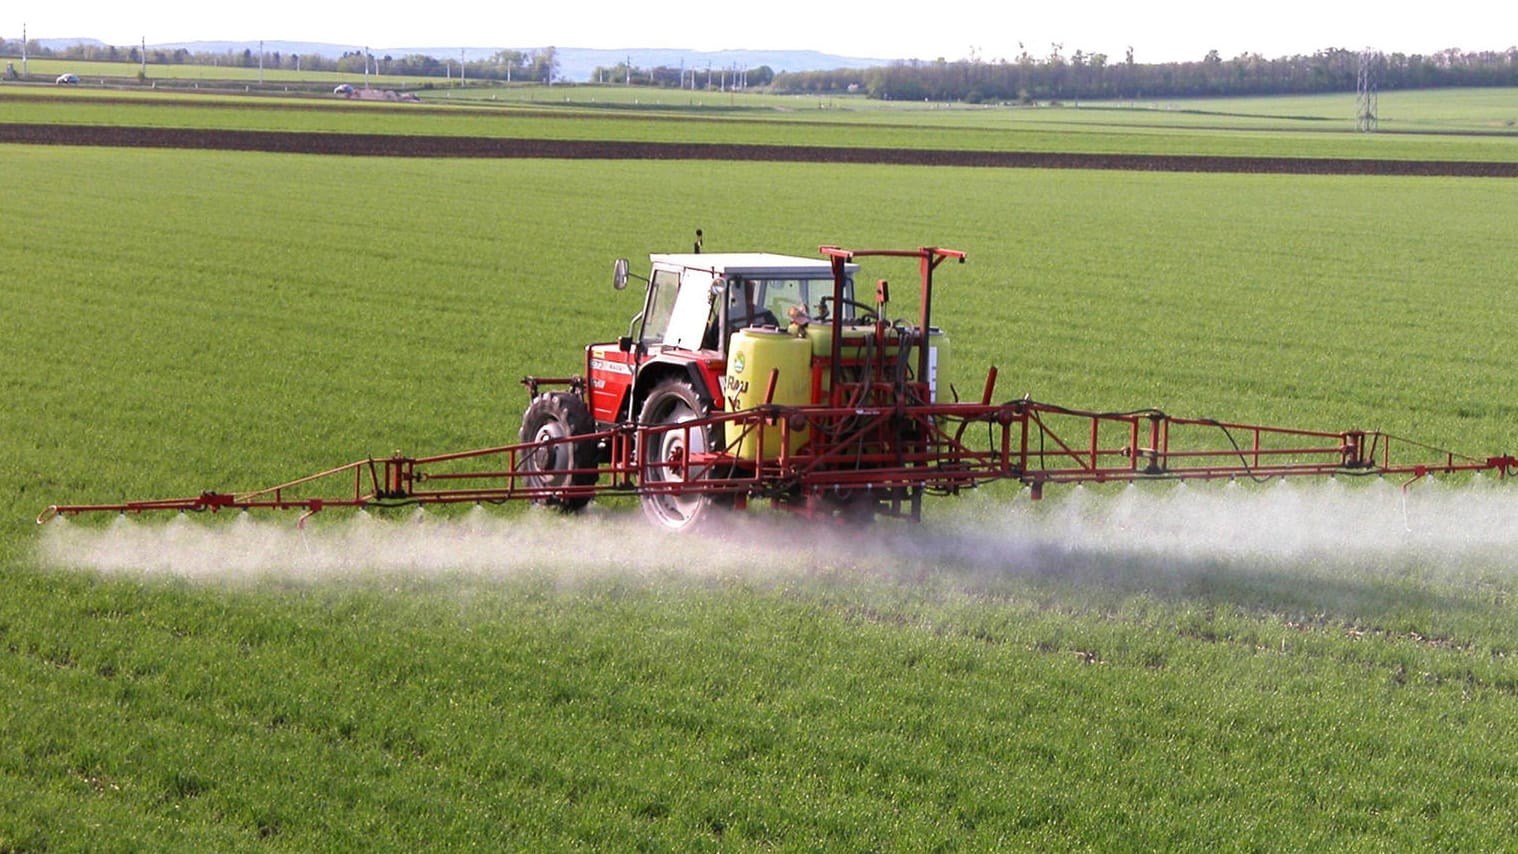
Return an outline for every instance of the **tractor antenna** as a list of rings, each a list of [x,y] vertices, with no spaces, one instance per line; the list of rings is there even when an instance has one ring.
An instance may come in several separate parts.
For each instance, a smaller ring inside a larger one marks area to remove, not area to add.
[[[703,233],[702,229],[698,228],[695,233],[696,237],[693,250],[695,254],[701,254],[703,243]]]

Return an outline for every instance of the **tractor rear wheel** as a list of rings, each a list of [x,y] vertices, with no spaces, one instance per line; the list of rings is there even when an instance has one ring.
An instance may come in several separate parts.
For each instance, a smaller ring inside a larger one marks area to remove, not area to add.
[[[590,441],[549,443],[594,431],[594,422],[583,400],[572,392],[544,392],[535,398],[524,413],[520,441],[539,445],[521,456],[520,468],[531,473],[524,479],[527,486],[537,489],[560,489],[566,486],[582,486],[594,484],[598,478],[596,444]],[[554,494],[538,501],[567,513],[579,511],[589,503],[590,496]]]
[[[715,493],[689,492],[678,494],[668,489],[709,476],[708,468],[687,465],[690,457],[711,451],[720,444],[720,427],[707,426],[642,432],[638,450],[642,506],[646,516],[659,525],[674,530],[684,530],[695,526],[709,516],[719,497]],[[650,427],[679,425],[703,417],[707,412],[690,382],[679,377],[661,381],[648,395],[641,410],[639,425]]]

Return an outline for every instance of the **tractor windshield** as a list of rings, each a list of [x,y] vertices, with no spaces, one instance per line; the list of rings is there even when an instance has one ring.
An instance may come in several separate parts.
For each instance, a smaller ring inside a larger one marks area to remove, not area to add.
[[[644,316],[643,330],[640,339],[645,343],[662,343],[673,312],[679,289],[679,274],[673,270],[655,269],[650,281]]]

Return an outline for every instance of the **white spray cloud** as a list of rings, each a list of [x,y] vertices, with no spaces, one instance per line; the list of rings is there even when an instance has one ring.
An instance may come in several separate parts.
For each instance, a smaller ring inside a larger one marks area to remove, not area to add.
[[[1265,485],[1142,485],[1108,489],[1051,489],[1046,500],[929,499],[921,527],[884,521],[867,529],[840,529],[756,511],[725,520],[721,533],[671,534],[656,529],[634,511],[592,510],[576,518],[543,511],[502,516],[478,509],[456,516],[419,513],[406,520],[381,519],[362,513],[300,529],[287,517],[150,520],[124,517],[104,526],[55,520],[38,540],[38,558],[45,565],[101,572],[202,580],[328,580],[386,575],[417,577],[466,575],[490,578],[535,575],[572,581],[589,577],[734,576],[754,579],[862,575],[884,579],[963,577],[981,583],[998,578],[1071,574],[1082,578],[1113,579],[1226,569],[1332,572],[1418,565],[1449,571],[1463,567],[1510,571],[1518,540],[1518,488],[1477,479],[1452,486],[1422,481],[1404,493],[1396,483],[1284,482]]]

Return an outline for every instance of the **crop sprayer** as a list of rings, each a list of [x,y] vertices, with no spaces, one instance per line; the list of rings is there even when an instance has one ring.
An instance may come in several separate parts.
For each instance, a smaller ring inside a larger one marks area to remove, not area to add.
[[[763,253],[702,253],[699,236],[692,253],[653,254],[642,308],[618,340],[586,346],[583,373],[569,377],[525,377],[529,401],[517,443],[431,456],[370,458],[249,492],[207,492],[188,498],[49,506],[37,519],[94,512],[294,510],[306,517],[328,508],[530,501],[572,512],[605,495],[635,495],[649,520],[673,530],[697,526],[718,509],[740,509],[758,500],[811,517],[850,521],[886,516],[920,520],[926,495],[953,495],[996,480],[1019,480],[1036,500],[1048,484],[1391,474],[1414,480],[1432,473],[1493,471],[1502,478],[1518,472],[1515,456],[1469,457],[1371,430],[1321,431],[1172,416],[1156,409],[1098,413],[1024,399],[996,402],[997,369],[989,368],[978,400],[961,400],[940,379],[950,356],[948,334],[932,324],[934,274],[945,261],[965,262],[965,253],[951,249],[855,250],[821,245],[818,259]],[[919,291],[915,319],[889,321],[890,287],[884,279],[863,293],[855,285],[862,258],[916,261]],[[613,285],[621,291],[632,276],[626,258],[614,264]]]

